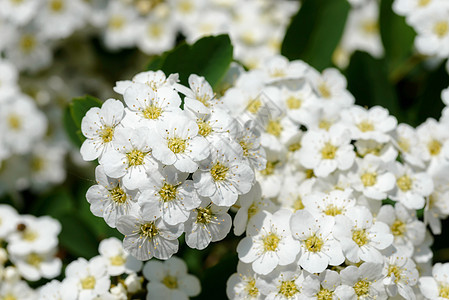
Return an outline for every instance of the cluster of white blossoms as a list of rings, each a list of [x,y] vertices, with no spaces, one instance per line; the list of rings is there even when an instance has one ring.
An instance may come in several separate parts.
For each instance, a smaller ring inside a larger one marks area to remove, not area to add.
[[[223,239],[230,229],[232,211],[235,236],[246,234],[238,244],[239,270],[228,280],[227,293],[230,299],[303,299],[385,299],[395,296],[414,300],[418,294],[428,298],[418,280],[430,276],[433,238],[426,225],[430,225],[433,234],[441,234],[441,220],[449,216],[449,138],[447,113],[438,121],[431,118],[416,128],[398,122],[386,109],[376,106],[369,109],[354,105],[354,97],[346,90],[346,79],[335,69],[327,69],[320,73],[302,61],[289,61],[279,55],[264,61],[260,68],[246,71],[234,64],[229,72],[236,76],[222,96],[217,96],[202,76],[189,76],[189,87],[179,84],[177,74],[165,75],[162,71],[138,73],[131,81],[118,81],[114,90],[123,96],[125,103],[109,98],[102,107],[89,110],[82,122],[82,132],[87,138],[80,151],[84,159],[100,161],[96,171],[97,185],[91,187],[86,196],[92,212],[125,235],[123,246],[132,255],[141,260],[170,258],[178,250],[178,239],[184,231],[186,244],[192,248],[203,249],[211,242]],[[441,271],[434,271],[434,285],[441,295],[448,292]],[[447,91],[443,91],[443,99],[447,102]]]
[[[125,235],[124,248],[141,261],[152,258],[167,259],[178,251],[178,238],[184,231],[188,247],[203,249],[210,243],[223,239],[231,229],[232,221],[227,211],[237,200],[239,195],[248,193],[255,181],[255,169],[261,170],[265,165],[264,150],[259,147],[260,136],[249,122],[240,122],[228,114],[203,77],[191,74],[188,87],[178,84],[177,75],[166,76],[162,71],[138,73],[131,81],[118,81],[114,90],[124,97],[125,107],[119,100],[109,99],[99,108],[91,108],[82,120],[81,129],[86,138],[80,150],[82,156],[86,161],[98,159],[99,165],[95,171],[97,184],[88,189],[86,196],[93,214],[104,218],[107,224]]]
[[[162,299],[185,299],[199,294],[201,289],[199,280],[194,276],[187,273],[187,265],[180,259],[175,256],[164,262],[150,261],[144,265],[124,250],[121,242],[115,238],[110,238],[101,241],[99,247],[99,255],[88,260],[80,258],[68,264],[65,270],[65,278],[61,281],[53,280],[37,290],[35,297],[30,299],[49,300],[55,300],[59,299],[68,300],[84,299],[89,300],[95,299],[116,300],[139,299]],[[16,299],[29,299],[16,297]]]
[[[59,222],[47,216],[37,217],[30,215],[19,215],[15,209],[8,205],[0,204],[0,299],[36,299],[36,294],[34,290],[30,288],[27,282],[34,282],[42,279],[51,279],[56,277],[60,274],[62,266],[61,259],[57,257],[58,245],[58,235],[61,229]]]
[[[444,59],[449,58],[449,3],[444,0],[395,0],[393,4],[393,9],[398,15],[405,16],[408,24],[413,27],[417,34],[415,41],[415,46],[418,52],[424,55]]]
[[[46,116],[37,106],[33,99],[21,91],[18,82],[18,72],[15,66],[9,61],[0,58],[0,176],[2,183],[0,187],[0,195],[6,190],[20,190],[31,187],[37,189],[41,189],[51,184],[61,183],[65,178],[65,173],[63,161],[66,150],[59,145],[50,141],[46,136],[48,128],[48,121]]]
[[[174,47],[179,34],[183,35],[189,43],[207,35],[225,33],[230,35],[235,47],[234,56],[250,66],[256,65],[263,59],[279,52],[283,37],[291,16],[298,11],[299,3],[295,1],[248,0],[243,3],[234,0],[230,1],[216,0],[212,1],[198,0],[113,0],[109,1],[101,0],[94,1],[70,0],[0,0],[0,34],[3,38],[0,42],[0,51],[20,69],[35,71],[49,66],[52,62],[54,49],[60,46],[63,40],[73,35],[77,31],[88,37],[95,35],[101,37],[106,47],[111,50],[136,47],[146,54],[159,54]]]

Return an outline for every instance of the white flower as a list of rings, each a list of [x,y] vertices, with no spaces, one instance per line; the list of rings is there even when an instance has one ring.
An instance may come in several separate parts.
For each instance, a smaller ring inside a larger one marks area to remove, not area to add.
[[[425,205],[425,197],[429,196],[432,192],[434,187],[432,179],[427,173],[423,172],[416,173],[407,165],[403,165],[399,162],[395,162],[389,165],[389,169],[394,175],[396,179],[396,189],[390,196],[391,199],[398,201],[406,207],[410,209],[422,209]]]
[[[164,262],[156,261],[153,260],[146,263],[143,269],[143,276],[149,280],[147,287],[148,292],[147,299],[185,299],[196,296],[200,293],[201,289],[200,282],[196,277],[187,273],[187,267],[184,261],[174,256]]]
[[[0,204],[0,239],[4,239],[17,228],[17,227],[19,216],[17,212],[12,206],[5,204]]]
[[[449,295],[449,264],[436,263],[432,269],[432,276],[424,276],[419,279],[419,287],[421,292],[425,297],[426,299],[437,300],[445,298]]]
[[[300,254],[298,263],[302,268],[311,273],[318,273],[324,271],[327,267],[329,265],[337,266],[344,262],[344,258],[340,244],[333,236],[334,218],[328,217],[320,218],[318,219],[312,216],[312,214],[306,210],[298,210],[291,216],[290,223],[291,231],[294,238],[300,240],[301,244]]]
[[[411,24],[418,34],[415,40],[415,46],[419,52],[428,55],[433,55],[444,58],[449,57],[449,7],[446,2],[439,5],[431,5],[426,9],[411,15],[408,19],[409,23]]]
[[[76,300],[78,291],[76,285],[67,284],[67,281],[60,282],[56,280],[52,280],[43,286],[39,289],[39,300]]]
[[[86,194],[86,199],[91,205],[90,209],[95,216],[103,217],[105,221],[110,227],[115,228],[117,220],[120,216],[129,214],[135,204],[136,206],[137,196],[137,191],[133,191],[129,190],[123,186],[121,181],[107,176],[102,165],[98,165],[95,171],[96,179],[98,184],[90,187]]]
[[[10,253],[17,255],[26,255],[33,252],[40,253],[44,253],[53,249],[58,245],[58,240],[57,236],[61,230],[61,226],[58,221],[48,216],[39,217],[39,218],[29,215],[22,215],[16,222],[17,230],[9,235],[7,238],[8,244],[7,248]]]
[[[123,243],[124,249],[136,258],[143,261],[151,259],[153,257],[160,259],[169,259],[178,249],[178,242],[177,238],[182,234],[182,226],[171,226],[164,223],[162,219],[155,219],[149,216],[146,218],[140,215],[131,214],[131,215],[122,216],[117,223],[117,228],[125,237]]]
[[[378,264],[365,262],[358,267],[356,266],[348,266],[344,269],[340,271],[341,286],[336,289],[335,293],[341,300],[352,299],[376,299],[383,300],[387,298],[382,280],[383,276],[382,272],[383,264],[379,263]]]
[[[164,86],[169,87],[173,87],[178,80],[178,74],[172,74],[167,77],[163,71],[160,70],[156,71],[150,71],[142,72],[137,74],[130,80],[118,81],[113,89],[118,94],[124,95],[126,89],[135,83],[141,83],[147,85],[154,90],[158,90],[160,88]]]
[[[320,192],[312,193],[304,197],[302,201],[306,210],[316,217],[322,217],[327,216],[334,217],[338,215],[346,215],[348,209],[355,206],[356,202],[355,198],[351,194],[351,190],[340,191],[342,190],[333,190],[326,194]]]
[[[260,132],[253,121],[249,120],[243,124],[238,123],[237,127],[237,133],[235,137],[235,141],[239,143],[243,150],[243,156],[245,161],[253,168],[260,171],[266,167],[267,160],[266,159],[266,153],[264,149],[260,143]]]
[[[414,14],[423,10],[427,10],[429,7],[433,6],[438,5],[444,2],[445,1],[437,0],[424,0],[426,1],[418,0],[395,0],[393,3],[393,8],[394,12],[400,15],[407,16]]]
[[[424,241],[426,230],[425,224],[417,219],[415,213],[406,209],[401,203],[397,203],[394,207],[390,205],[386,205],[382,206],[376,218],[376,220],[380,221],[388,225],[394,237],[393,245],[403,254],[411,258],[415,246],[420,246]]]
[[[147,82],[140,82],[145,79],[138,79],[138,81],[132,83],[124,92],[124,100],[129,111],[127,111],[126,117],[123,121],[124,125],[133,127],[146,126],[153,127],[158,121],[165,120],[167,113],[180,112],[181,99],[176,91],[171,87],[167,85],[162,85],[156,89],[155,86],[159,83]],[[154,74],[156,78],[150,78],[154,80],[165,80],[165,74],[162,78],[163,73],[161,74]],[[147,76],[141,75],[145,78],[149,79]]]
[[[5,281],[7,282],[2,282],[2,284],[0,284],[0,295],[1,299],[9,299],[32,300],[36,299],[36,295],[35,293],[28,285],[25,281],[21,281],[11,282]]]
[[[252,263],[252,268],[256,273],[266,275],[275,269],[279,265],[284,266],[294,262],[299,251],[299,242],[293,239],[290,229],[290,219],[292,212],[286,209],[281,209],[273,214],[266,212],[257,215],[253,217],[248,225],[247,232],[248,236],[241,240],[237,247],[239,258],[242,262],[248,263]]]
[[[406,162],[418,167],[424,167],[423,159],[419,153],[423,151],[421,148],[424,146],[419,141],[417,133],[415,129],[409,125],[401,123],[397,127],[394,133],[394,143],[400,151],[402,157]]]
[[[150,129],[143,127],[137,129],[127,128],[117,128],[115,135],[116,140],[114,144],[114,149],[105,153],[101,162],[104,168],[106,175],[113,178],[122,178],[123,185],[129,189],[136,189],[146,182],[147,178],[147,172],[157,168],[157,163],[151,155],[150,140]]]
[[[22,277],[30,281],[36,281],[42,278],[50,279],[55,277],[59,275],[61,271],[62,267],[62,263],[60,259],[56,257],[56,247],[47,252],[32,252],[28,254],[24,255],[17,255],[11,254],[10,258],[17,268]]]
[[[204,197],[200,206],[192,210],[189,218],[184,225],[186,243],[189,247],[201,250],[207,247],[210,242],[215,242],[224,239],[231,229],[232,224],[232,220],[229,214],[227,214],[228,207],[220,207],[212,203]]]
[[[171,49],[175,45],[176,37],[176,28],[172,18],[168,16],[159,17],[157,14],[148,14],[148,17],[140,24],[139,28],[140,34],[137,36],[139,37],[136,41],[138,48],[142,51],[147,54],[159,54],[165,51]]]
[[[354,106],[346,110],[342,111],[341,116],[342,120],[351,130],[351,139],[362,139],[367,140],[371,139],[380,143],[388,142],[391,139],[390,132],[396,128],[397,122],[396,118],[394,116],[390,116],[388,110],[379,106],[374,106],[368,110],[358,106]]]
[[[262,294],[266,295],[266,299],[273,300],[297,300],[302,299],[303,294],[301,288],[304,281],[304,273],[298,267],[293,265],[290,265],[285,267],[278,267],[275,271],[268,275],[262,280],[260,280],[258,287]]]
[[[419,141],[422,146],[418,156],[425,161],[438,162],[444,153],[442,150],[444,144],[449,138],[449,132],[444,124],[439,124],[436,120],[432,119],[427,119],[424,123],[420,124],[417,128],[417,133]]]
[[[13,96],[18,93],[19,89],[18,84],[18,72],[15,66],[10,62],[6,60],[0,59],[0,103],[7,99],[11,96]],[[3,27],[3,24],[0,23],[0,27]]]
[[[107,274],[112,276],[116,276],[120,275],[124,273],[128,273],[137,272],[141,270],[142,266],[142,262],[137,260],[126,252],[124,251],[123,246],[121,241],[113,237],[101,241],[98,250],[101,256],[105,259],[105,263],[107,268]]]
[[[153,156],[162,163],[166,165],[172,165],[181,172],[194,173],[198,168],[198,162],[205,159],[209,156],[209,144],[205,138],[198,134],[199,128],[195,121],[182,114],[167,114],[164,121],[156,124],[154,133],[151,140],[152,150]]]
[[[29,22],[35,16],[38,11],[37,9],[40,3],[40,1],[31,0],[27,0],[18,2],[11,0],[0,0],[0,5],[2,8],[0,15],[6,18],[10,21],[18,25],[24,25]]]
[[[321,130],[317,131],[309,131],[305,133],[301,142],[302,146],[298,154],[301,164],[308,169],[313,169],[315,175],[321,177],[325,177],[337,169],[342,170],[346,170],[350,168],[354,162],[355,154],[351,143],[350,132],[345,128],[341,126],[334,126],[328,131]]]
[[[174,225],[185,222],[188,218],[191,210],[199,206],[201,202],[194,189],[193,181],[186,179],[188,174],[179,172],[172,167],[167,166],[159,170],[151,172],[147,182],[142,186],[140,195],[138,200],[143,215],[149,216],[160,217],[170,225]]]
[[[212,88],[205,78],[201,76],[195,74],[191,74],[188,79],[189,84],[190,88],[187,88],[181,85],[176,86],[178,91],[185,95],[184,102],[184,109],[187,109],[195,113],[202,114],[206,114],[210,113],[210,110],[214,105],[217,101],[215,98],[215,94]]]
[[[200,163],[200,168],[193,175],[194,185],[199,195],[205,197],[210,197],[213,203],[220,206],[232,206],[236,201],[239,195],[249,192],[253,184],[254,176],[253,170],[242,160],[243,152],[242,148],[234,142],[223,140],[219,140],[213,146],[210,157]]]
[[[257,300],[263,298],[258,288],[259,285],[261,285],[259,276],[253,271],[251,265],[239,261],[237,265],[237,273],[232,274],[229,278],[227,282],[226,293],[229,299],[242,300]]]
[[[377,200],[382,200],[387,198],[387,193],[393,189],[395,185],[394,183],[395,179],[394,175],[387,171],[386,164],[376,157],[370,155],[362,159],[356,159],[356,168],[353,172],[349,172],[348,176],[351,183],[351,187],[357,191],[363,193],[363,195],[369,198]]]
[[[55,184],[62,183],[66,177],[66,172],[64,164],[66,150],[64,146],[57,145],[53,145],[43,142],[45,143],[39,143],[35,145],[32,151],[29,162],[30,170],[30,174],[29,174],[32,186],[38,189],[42,189],[51,184]]]
[[[355,207],[349,208],[345,216],[337,216],[334,231],[335,238],[339,240],[344,253],[347,259],[352,262],[356,263],[361,260],[368,262],[381,263],[383,260],[383,256],[380,251],[385,249],[393,243],[393,236],[390,232],[389,227],[384,223],[377,221],[373,222],[373,218],[370,211],[366,207],[356,206]]]
[[[124,116],[124,109],[123,105],[120,101],[113,99],[108,99],[103,104],[101,108],[95,107],[91,108],[82,119],[81,126],[81,130],[84,136],[87,138],[83,143],[81,147],[80,152],[84,160],[90,161],[100,157],[100,161],[103,154],[112,150],[115,139],[115,129],[120,123]]]
[[[83,258],[79,258],[68,265],[65,271],[67,285],[72,286],[76,286],[77,290],[78,299],[92,299],[105,293],[109,290],[111,283],[107,270],[105,262],[103,257],[97,256],[88,261]]]
[[[283,180],[281,190],[278,197],[278,201],[282,207],[291,209],[295,211],[302,209],[304,209],[303,199],[312,192],[312,189],[315,183],[315,179],[302,179],[298,173],[294,173],[292,176],[288,176]]]
[[[346,89],[347,85],[347,81],[345,77],[336,69],[325,69],[320,75],[316,70],[310,69],[308,73],[308,77],[310,82],[320,97],[320,106],[327,108],[328,106],[332,106],[340,108],[345,108],[351,106],[354,102],[354,98],[352,94]]]
[[[302,284],[302,294],[304,298],[311,299],[334,299],[336,295],[335,294],[336,289],[340,286],[341,280],[340,275],[336,271],[328,270],[328,269],[317,275],[312,274],[307,276]]]
[[[415,299],[415,294],[412,287],[417,284],[419,275],[415,264],[412,259],[401,255],[400,253],[396,253],[385,259],[384,267],[382,273],[385,277],[383,280],[388,296],[392,297],[398,294],[406,299]]]

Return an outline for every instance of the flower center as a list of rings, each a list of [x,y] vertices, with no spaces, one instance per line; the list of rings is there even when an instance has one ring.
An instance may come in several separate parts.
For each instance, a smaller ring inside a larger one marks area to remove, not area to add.
[[[143,152],[136,149],[133,149],[131,152],[127,153],[126,154],[126,158],[127,156],[129,166],[135,166],[142,165],[144,161],[145,154]]]
[[[277,248],[280,241],[280,239],[277,235],[273,233],[270,233],[264,237],[263,240],[264,251],[266,252],[269,251],[275,251]]]
[[[20,48],[21,48],[23,52],[28,54],[33,51],[36,46],[36,41],[35,37],[29,34],[24,34],[26,35],[23,35],[20,41]]]
[[[288,151],[291,152],[295,152],[301,149],[301,143],[299,142],[295,143],[294,143],[288,146]]]
[[[248,280],[246,287],[245,285],[245,290],[249,296],[253,297],[257,297],[259,295],[259,291],[257,287],[256,286],[256,282],[254,278],[252,278],[249,282]]]
[[[111,142],[114,134],[114,128],[112,127],[107,126],[103,128],[100,133],[100,136],[104,143],[108,143]]]
[[[326,289],[322,288],[321,288],[319,292],[318,292],[316,296],[317,300],[332,300],[333,298],[333,292],[330,291]]]
[[[248,213],[248,219],[249,219],[256,214],[259,210],[258,206],[254,203],[248,208],[248,210],[247,215]]]
[[[444,284],[439,286],[439,297],[445,298],[449,299],[449,285],[444,285]]]
[[[334,159],[336,154],[337,148],[328,142],[327,141],[321,151],[322,157],[324,159]]]
[[[158,38],[159,37],[163,34],[163,27],[160,25],[156,23],[152,24],[149,24],[147,28],[147,32],[150,37]]]
[[[290,96],[286,101],[287,107],[290,109],[298,109],[300,108],[302,104],[302,100],[296,97],[292,96]]]
[[[30,165],[32,171],[34,172],[38,172],[44,169],[45,165],[45,160],[41,157],[36,156],[32,158]]]
[[[361,176],[361,180],[365,187],[369,187],[375,185],[377,181],[377,174],[375,173],[365,173]]]
[[[325,83],[323,83],[318,86],[318,90],[322,97],[327,99],[331,98],[331,93],[328,87]]]
[[[370,282],[364,280],[360,280],[355,284],[353,288],[354,288],[356,295],[360,297],[368,294],[369,292]]]
[[[374,129],[374,125],[370,122],[366,120],[363,121],[357,124],[357,128],[358,127],[360,131],[365,132],[373,131]]]
[[[398,143],[398,145],[403,152],[409,152],[410,147],[410,143],[408,139],[404,138],[399,138]]]
[[[180,153],[184,153],[184,152],[186,148],[186,142],[185,140],[178,137],[173,137],[175,138],[170,138],[168,141],[168,147],[172,152],[176,154]]]
[[[249,151],[252,147],[252,145],[254,144],[250,143],[245,142],[247,141],[241,140],[239,143],[243,150],[243,155],[246,157],[250,156],[249,155]]]
[[[35,253],[32,253],[27,256],[26,261],[29,265],[33,265],[32,266],[37,268],[42,263],[43,259],[41,256]]]
[[[211,169],[210,173],[211,173],[212,178],[216,181],[222,181],[226,179],[227,172],[230,169],[218,161]]]
[[[299,292],[299,291],[294,281],[282,281],[281,285],[279,289],[279,294],[283,295],[286,298],[290,298],[292,297]]]
[[[17,300],[17,298],[12,294],[8,294],[10,293],[6,294],[3,298],[0,299],[5,300]]]
[[[430,0],[419,0],[418,5],[422,7],[427,5],[432,1]]]
[[[247,110],[251,113],[256,114],[258,112],[262,105],[262,103],[259,99],[255,99],[250,101],[249,102],[247,106]]]
[[[58,12],[57,13],[62,11],[64,7],[64,5],[63,1],[59,0],[52,0],[50,3],[50,7],[51,11],[56,12]]]
[[[148,223],[147,223],[140,225],[140,230],[139,232],[141,236],[144,236],[149,238],[150,239],[151,239],[157,235],[159,234],[158,228],[155,226],[154,222],[150,222]]]
[[[207,207],[203,208],[201,207],[196,209],[197,211],[197,217],[196,222],[199,223],[206,224],[210,223],[213,215],[211,210],[210,207]]]
[[[210,126],[209,122],[201,121],[203,120],[198,120],[197,122],[199,129],[199,134],[205,137],[209,135],[212,131],[212,127]]]
[[[390,227],[392,232],[394,236],[403,236],[405,231],[406,231],[406,224],[399,220],[395,220],[391,227]]]
[[[367,20],[367,21],[363,23],[362,27],[364,32],[368,34],[374,34],[378,32],[379,30],[379,25],[377,21],[375,20]]]
[[[167,288],[172,289],[177,289],[178,287],[178,285],[177,278],[173,276],[167,275],[167,277],[166,275],[162,281],[162,282]]]
[[[110,18],[108,23],[109,27],[110,28],[114,30],[118,30],[122,29],[125,24],[125,18],[119,15],[115,15]]]
[[[315,235],[314,235],[310,237],[304,242],[308,251],[313,252],[317,252],[321,251],[321,249],[324,243],[323,240]]]
[[[295,211],[300,210],[305,208],[304,203],[303,205],[302,199],[300,195],[298,195],[294,202],[293,207]]]
[[[25,229],[22,234],[23,241],[24,240],[30,242],[32,242],[37,239],[38,236],[36,232],[28,229]]]
[[[265,169],[261,171],[261,174],[266,176],[268,175],[272,175],[274,172],[276,164],[276,162],[268,161],[267,160],[266,167]]]
[[[267,125],[266,129],[267,133],[268,133],[274,136],[278,137],[281,135],[283,128],[279,120],[270,120]]]
[[[164,202],[168,202],[176,199],[177,195],[177,186],[166,183],[164,183],[164,184],[160,190],[159,189],[159,194]]]
[[[441,150],[442,144],[437,140],[433,139],[433,140],[429,142],[427,146],[430,154],[433,156],[435,156],[439,154]]]
[[[407,175],[403,175],[397,179],[397,185],[403,192],[407,192],[407,191],[411,190],[412,186],[412,179]]]
[[[323,120],[320,121],[318,126],[320,129],[324,129],[324,130],[328,131],[332,124],[332,123],[328,121],[323,119]]]
[[[152,104],[152,105],[147,106],[143,111],[143,114],[144,118],[149,119],[158,119],[160,116],[162,112],[162,109]]]
[[[120,266],[124,265],[126,261],[123,257],[124,256],[118,255],[111,257],[110,260],[111,265],[116,266]]]
[[[388,266],[388,276],[394,275],[395,279],[394,282],[397,283],[400,281],[401,277],[401,269],[397,266],[393,264]]]
[[[342,210],[340,209],[336,206],[332,204],[329,204],[324,211],[325,214],[330,216],[334,216],[342,214]]]
[[[352,238],[355,243],[359,246],[363,246],[369,242],[368,236],[365,229],[360,229],[362,230],[354,230],[353,233]]]
[[[81,280],[81,283],[82,289],[94,289],[95,287],[96,282],[95,277],[91,276],[89,276]]]
[[[122,204],[126,202],[127,198],[127,196],[123,189],[118,186],[109,191],[109,192],[113,202],[117,204]]]
[[[435,24],[433,29],[435,34],[440,38],[442,38],[447,35],[447,34],[449,31],[449,25],[447,21],[440,21]]]
[[[21,129],[22,127],[22,121],[20,117],[18,115],[14,114],[10,114],[8,117],[8,124],[10,128],[17,131]]]

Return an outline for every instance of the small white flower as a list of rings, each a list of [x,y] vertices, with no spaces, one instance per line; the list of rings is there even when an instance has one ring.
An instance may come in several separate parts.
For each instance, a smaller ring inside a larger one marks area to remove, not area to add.
[[[113,99],[108,99],[103,104],[101,108],[95,107],[91,108],[86,114],[81,123],[81,130],[84,136],[87,138],[83,143],[80,150],[82,156],[84,160],[89,161],[99,158],[101,159],[102,155],[108,151],[112,150],[115,139],[115,129],[120,123],[124,116],[124,109],[123,105],[120,101]]]
[[[299,242],[293,239],[290,229],[290,220],[292,212],[286,209],[282,209],[272,214],[265,212],[257,215],[253,217],[248,225],[247,232],[248,236],[241,240],[236,248],[239,255],[239,259],[243,262],[248,263],[252,263],[252,268],[256,273],[266,275],[275,269],[279,265],[284,266],[294,262],[299,251]]]
[[[156,261],[153,260],[146,263],[143,269],[143,274],[145,278],[149,280],[147,287],[148,292],[147,299],[187,299],[187,297],[193,297],[198,295],[201,290],[200,281],[194,276],[187,273],[187,267],[184,261],[174,256],[164,262]]]
[[[415,294],[412,288],[414,286],[417,284],[419,275],[415,264],[412,259],[402,255],[399,253],[395,253],[389,257],[385,257],[385,262],[384,267],[382,273],[385,277],[383,280],[388,296],[392,297],[398,294],[408,300],[415,299]]]
[[[141,271],[142,266],[142,262],[137,260],[126,252],[124,251],[123,246],[121,241],[116,238],[109,238],[101,241],[99,247],[99,254],[105,259],[105,263],[107,268],[107,274],[113,276],[117,276],[126,273],[131,274],[129,273]]]
[[[293,215],[290,220],[291,231],[294,238],[299,240],[301,244],[298,263],[302,268],[311,273],[318,273],[324,271],[328,265],[337,266],[344,262],[344,258],[340,244],[333,236],[334,223],[334,218],[329,217],[325,217],[317,219],[311,213],[306,210],[298,210]]]
[[[191,211],[189,219],[185,222],[184,226],[186,241],[186,243],[189,247],[201,250],[207,247],[210,242],[215,242],[224,239],[231,229],[232,224],[232,220],[229,214],[227,214],[228,207],[220,207],[212,203],[207,198],[203,198],[201,205]]]
[[[237,267],[237,273],[232,274],[228,280],[227,283],[226,293],[229,299],[242,300],[258,300],[262,298],[262,296],[258,288],[259,285],[261,284],[259,276],[254,272],[250,264],[246,264],[240,261],[239,260]]]
[[[62,267],[62,263],[60,259],[56,257],[56,248],[55,248],[47,252],[42,253],[32,252],[28,254],[24,255],[17,255],[11,254],[10,258],[17,268],[22,277],[30,281],[36,281],[42,278],[50,279],[55,277],[59,275],[61,271]]]
[[[449,264],[436,263],[432,269],[432,276],[424,276],[419,279],[419,286],[420,290],[426,299],[437,300],[445,298],[449,295]]]
[[[355,198],[351,195],[350,190],[340,191],[342,190],[334,190],[327,193],[323,193],[319,192],[310,194],[303,198],[303,202],[305,209],[311,213],[316,217],[322,217],[326,216],[333,217],[340,215],[346,215],[348,209],[355,206],[356,202]]]
[[[339,285],[340,287],[341,280],[340,275],[336,271],[328,270],[328,269],[317,275],[312,274],[307,276],[302,284],[302,294],[304,298],[311,299],[333,299],[336,297],[335,292]]]

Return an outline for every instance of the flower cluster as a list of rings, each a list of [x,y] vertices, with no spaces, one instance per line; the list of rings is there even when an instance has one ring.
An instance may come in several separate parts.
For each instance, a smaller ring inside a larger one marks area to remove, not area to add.
[[[449,57],[449,2],[442,0],[395,0],[393,4],[393,9],[398,15],[405,16],[408,24],[413,27],[417,34],[415,41],[415,46],[418,52],[425,55],[445,59]]]
[[[0,59],[0,161],[1,177],[5,184],[0,185],[0,194],[6,189],[16,189],[20,190],[30,187],[41,189],[50,184],[61,183],[65,177],[65,172],[63,164],[63,160],[66,150],[61,146],[49,141],[46,137],[48,122],[46,115],[37,107],[33,99],[21,91],[18,84],[18,72],[15,66],[7,60]]]
[[[188,274],[186,264],[179,258],[173,257],[164,262],[150,261],[143,266],[141,261],[136,260],[124,250],[120,241],[115,238],[109,238],[101,241],[99,247],[99,255],[87,260],[83,258],[79,258],[68,265],[65,271],[65,278],[61,281],[54,280],[41,287],[37,292],[37,297],[32,299],[48,300],[55,299],[73,300],[78,299],[101,299],[114,300],[143,299],[146,294],[147,299],[162,299],[170,296],[170,299],[186,299],[190,296],[197,296],[200,291],[199,281],[195,276]]]
[[[448,217],[448,148],[447,122],[430,119],[415,129],[405,124],[397,124],[397,120],[381,107],[365,108],[355,105],[353,96],[347,91],[345,78],[335,69],[327,69],[320,73],[300,61],[288,62],[281,57],[274,57],[258,69],[241,73],[234,85],[220,98],[232,115],[254,122],[261,133],[261,146],[265,150],[267,159],[266,168],[256,172],[257,183],[248,194],[240,196],[234,221],[234,234],[246,233],[237,248],[240,261],[237,274],[233,275],[228,282],[228,297],[238,299],[276,296],[283,298],[308,297],[350,299],[354,297],[385,299],[398,295],[412,300],[419,292],[417,284],[420,276],[427,275],[431,262],[431,234],[425,229],[428,223],[434,235],[441,232],[440,219]],[[418,213],[424,214],[425,223],[418,218]]]
[[[61,259],[57,257],[58,245],[58,235],[61,229],[59,222],[47,216],[41,217],[36,217],[29,215],[19,215],[10,205],[0,204],[0,299],[35,299],[35,291],[30,288],[26,281],[37,281],[43,278],[48,279],[54,278],[60,274],[62,266]]]
[[[27,0],[23,1],[4,0],[0,2],[0,31],[2,38],[0,45],[0,51],[20,69],[35,71],[49,66],[52,62],[54,49],[60,45],[60,41],[73,35],[77,30],[88,36],[94,34],[101,37],[108,49],[115,50],[124,48],[137,47],[146,54],[159,54],[175,46],[177,36],[180,32],[190,43],[206,35],[225,33],[230,35],[235,46],[235,56],[248,65],[256,65],[264,58],[279,52],[281,43],[290,18],[299,8],[298,3],[293,1],[260,1],[254,0],[246,1],[243,5],[237,1],[172,0],[162,1],[132,0],[94,1],[88,2],[80,0]]]
[[[166,76],[162,71],[138,73],[131,81],[118,82],[114,90],[123,96],[126,107],[119,100],[109,99],[99,108],[91,108],[83,119],[81,126],[86,139],[81,148],[81,154],[85,160],[98,159],[100,164],[96,169],[97,184],[89,189],[86,196],[94,215],[103,217],[108,225],[117,229],[125,235],[124,248],[140,260],[147,260],[154,257],[165,260],[178,251],[178,237],[185,231],[187,244],[192,248],[203,249],[211,242],[223,239],[231,229],[231,218],[227,211],[236,202],[239,195],[248,193],[254,182],[254,170],[265,166],[264,150],[259,147],[259,134],[249,123],[240,123],[221,108],[221,104],[204,78],[194,75],[189,76],[189,88],[177,83],[177,75]],[[181,101],[180,93],[184,95]]]

